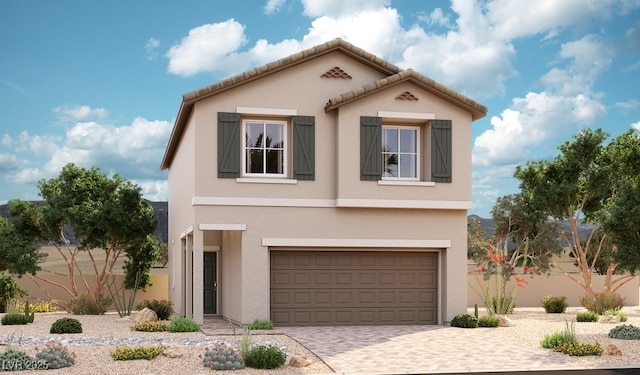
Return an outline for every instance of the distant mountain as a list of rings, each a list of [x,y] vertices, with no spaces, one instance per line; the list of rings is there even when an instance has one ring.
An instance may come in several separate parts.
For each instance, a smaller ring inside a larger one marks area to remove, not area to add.
[[[476,219],[480,221],[482,227],[486,234],[488,238],[492,236],[494,232],[493,225],[493,219],[489,218],[483,218],[477,215],[468,215],[468,222],[474,219]],[[593,227],[591,224],[583,223],[578,224],[578,231],[580,239],[586,240],[591,231]],[[566,232],[569,233],[571,232],[570,224],[566,219],[563,223],[563,227]]]
[[[158,202],[148,201],[154,209],[154,215],[158,224],[154,234],[159,241],[163,243],[168,243],[168,202]],[[9,210],[8,204],[0,205],[0,216],[7,218],[9,217],[8,209]],[[65,230],[65,236],[73,242],[75,238],[71,230]],[[44,201],[32,201],[36,204],[44,204]]]

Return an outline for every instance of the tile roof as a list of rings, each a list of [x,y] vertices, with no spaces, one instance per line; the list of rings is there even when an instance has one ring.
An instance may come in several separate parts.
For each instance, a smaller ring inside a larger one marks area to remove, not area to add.
[[[325,111],[331,111],[342,105],[370,94],[378,90],[409,80],[431,92],[453,102],[470,111],[473,115],[474,120],[485,115],[487,108],[466,97],[411,70],[404,70],[372,54],[341,39],[338,38],[327,42],[220,81],[216,83],[183,95],[181,105],[161,163],[161,170],[169,168],[187,122],[195,103],[204,99],[305,62],[331,52],[338,51],[363,64],[386,75],[388,77],[360,88],[330,99],[325,107]]]
[[[403,82],[411,82],[416,85],[469,111],[472,115],[472,119],[476,120],[486,115],[487,111],[486,107],[459,93],[422,75],[411,69],[408,69],[369,84],[330,99],[325,106],[325,111],[328,112],[336,109],[344,105]]]

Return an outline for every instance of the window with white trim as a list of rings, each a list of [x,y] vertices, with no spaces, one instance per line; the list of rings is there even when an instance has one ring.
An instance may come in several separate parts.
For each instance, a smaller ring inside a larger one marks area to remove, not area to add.
[[[419,142],[420,138],[420,128],[409,126],[398,126],[382,125],[382,164],[383,166],[382,179],[387,180],[419,180],[420,162],[420,146]]]
[[[243,172],[243,176],[287,176],[287,121],[261,120],[256,120],[252,119],[243,121],[244,146],[243,159],[243,163],[244,167]]]

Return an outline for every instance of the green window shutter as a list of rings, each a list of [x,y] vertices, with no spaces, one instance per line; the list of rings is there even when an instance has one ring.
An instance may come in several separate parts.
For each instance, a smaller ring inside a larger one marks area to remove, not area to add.
[[[311,116],[294,116],[292,120],[293,124],[293,142],[292,146],[293,178],[301,180],[315,180],[315,117]]]
[[[239,113],[234,113],[218,112],[218,178],[236,178],[240,176],[241,165],[241,151],[240,136],[241,130]]]
[[[382,130],[382,118],[378,117],[373,117],[361,116],[360,121],[360,180],[380,180],[382,176],[382,142],[381,138]]]
[[[431,177],[433,182],[437,182],[452,183],[452,120],[431,120]]]

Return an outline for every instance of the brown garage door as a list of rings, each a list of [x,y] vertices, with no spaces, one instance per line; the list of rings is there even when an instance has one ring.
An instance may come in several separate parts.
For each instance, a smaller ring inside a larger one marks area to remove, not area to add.
[[[329,252],[311,251],[284,251],[272,250],[271,255],[271,319],[277,325],[374,325],[397,324],[437,324],[437,252],[381,252],[333,251]]]

